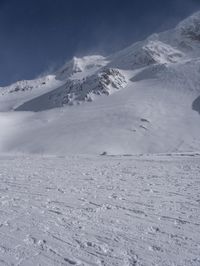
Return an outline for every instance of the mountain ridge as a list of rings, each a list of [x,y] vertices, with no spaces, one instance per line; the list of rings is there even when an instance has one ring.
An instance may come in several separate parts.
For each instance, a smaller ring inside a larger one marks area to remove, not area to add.
[[[80,58],[75,57],[54,73],[31,81],[22,81],[0,89],[0,123],[3,129],[0,135],[0,151],[13,152],[44,153],[100,154],[104,152],[115,154],[155,152],[195,151],[200,149],[199,101],[200,91],[200,43],[199,34],[200,12],[197,12],[177,25],[174,29],[158,34],[153,34],[145,40],[136,43],[112,55],[105,57],[97,55]]]

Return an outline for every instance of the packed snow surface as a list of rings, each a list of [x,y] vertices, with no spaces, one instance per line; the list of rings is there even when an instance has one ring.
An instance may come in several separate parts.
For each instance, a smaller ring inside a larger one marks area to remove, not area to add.
[[[183,154],[169,155],[117,156],[103,156],[93,157],[83,156],[65,157],[29,156],[0,156],[0,182],[1,186],[0,203],[0,265],[34,266],[39,265],[89,265],[120,266],[127,265],[148,266],[152,265],[167,266],[200,266],[200,196],[199,192],[200,182],[200,154]]]

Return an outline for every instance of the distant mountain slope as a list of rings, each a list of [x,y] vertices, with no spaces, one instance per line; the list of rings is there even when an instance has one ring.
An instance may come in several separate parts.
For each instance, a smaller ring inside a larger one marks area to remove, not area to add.
[[[158,34],[154,34],[145,40],[107,57],[97,56],[88,56],[81,58],[74,58],[60,69],[51,75],[31,81],[22,81],[0,89],[0,124],[2,129],[0,133],[0,151],[47,153],[92,153],[99,154],[103,152],[116,154],[120,153],[191,151],[200,149],[200,109],[199,105],[200,89],[200,11],[182,22],[174,29]]]

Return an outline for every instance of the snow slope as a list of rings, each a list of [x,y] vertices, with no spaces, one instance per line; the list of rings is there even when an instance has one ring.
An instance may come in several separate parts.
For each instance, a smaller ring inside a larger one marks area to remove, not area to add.
[[[200,266],[200,199],[199,190],[200,156],[193,154],[180,154],[175,156],[169,155],[159,156],[109,157],[48,157],[32,156],[28,157],[0,156],[0,182],[1,186],[0,205],[0,265],[36,266],[34,265],[63,266],[77,265],[82,266],[90,265],[109,266],[148,266],[152,265],[167,266]]]
[[[200,106],[199,102],[200,92],[200,43],[199,34],[200,12],[198,12],[182,22],[174,29],[158,34],[154,34],[145,40],[137,43],[125,49],[107,57],[97,56],[88,56],[81,58],[74,58],[55,73],[32,81],[23,81],[0,89],[0,152],[64,154],[99,154],[105,152],[112,154],[172,152],[181,151],[192,151],[200,149]]]

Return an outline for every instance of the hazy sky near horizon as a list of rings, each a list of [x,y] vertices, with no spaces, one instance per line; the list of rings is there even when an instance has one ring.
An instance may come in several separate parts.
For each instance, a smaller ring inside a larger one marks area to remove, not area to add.
[[[18,80],[34,78],[39,75],[46,72],[52,71],[74,56],[80,56],[90,54],[108,54],[114,52],[123,48],[138,40],[142,39],[154,32],[158,32],[173,27],[181,20],[200,9],[200,0],[92,0],[0,0],[0,86],[6,85]]]

